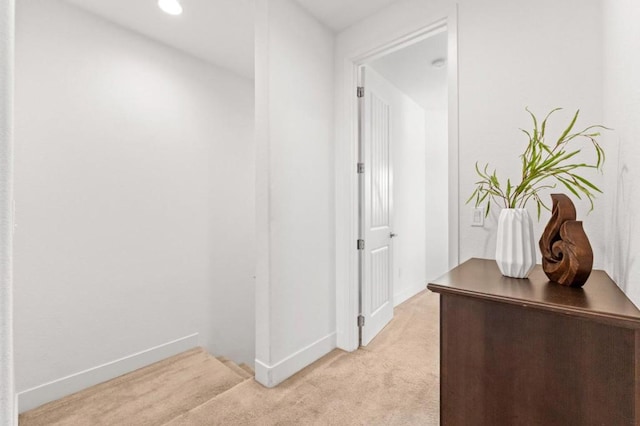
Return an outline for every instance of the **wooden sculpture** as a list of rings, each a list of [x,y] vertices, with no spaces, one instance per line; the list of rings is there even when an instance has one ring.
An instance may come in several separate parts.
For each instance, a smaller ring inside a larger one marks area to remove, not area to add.
[[[593,263],[593,252],[591,246],[582,226],[582,221],[576,221],[576,212],[575,207],[570,198],[563,194],[551,194],[552,202],[552,216],[545,229],[539,242],[542,256],[542,266],[545,273],[551,281],[567,286],[582,287],[587,280],[591,272]]]

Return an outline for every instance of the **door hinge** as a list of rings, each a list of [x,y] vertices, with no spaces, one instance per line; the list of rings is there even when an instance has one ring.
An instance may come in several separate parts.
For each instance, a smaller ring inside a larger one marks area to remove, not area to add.
[[[357,173],[360,174],[364,173],[365,171],[365,167],[364,163],[357,163]]]
[[[358,327],[364,327],[365,323],[365,317],[363,315],[359,315],[357,319],[357,323]]]
[[[364,87],[360,86],[358,86],[357,89],[357,97],[360,98],[364,97]]]
[[[358,239],[357,242],[357,249],[360,250],[364,250],[365,246],[365,243],[363,239]]]

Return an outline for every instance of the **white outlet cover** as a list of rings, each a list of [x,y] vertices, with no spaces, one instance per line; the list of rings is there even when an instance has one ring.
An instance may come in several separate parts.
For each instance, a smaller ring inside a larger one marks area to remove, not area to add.
[[[484,209],[482,208],[474,208],[472,211],[472,221],[471,226],[478,227],[483,227],[484,225]]]

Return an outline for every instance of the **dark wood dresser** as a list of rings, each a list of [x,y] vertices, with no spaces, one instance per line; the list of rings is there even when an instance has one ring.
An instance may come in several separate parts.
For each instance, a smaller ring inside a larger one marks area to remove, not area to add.
[[[549,282],[538,264],[527,280],[502,277],[494,260],[471,259],[428,285],[429,290],[440,294],[441,396],[441,422],[442,426],[577,425],[640,425],[640,312],[604,271],[593,271],[583,289],[565,287]]]

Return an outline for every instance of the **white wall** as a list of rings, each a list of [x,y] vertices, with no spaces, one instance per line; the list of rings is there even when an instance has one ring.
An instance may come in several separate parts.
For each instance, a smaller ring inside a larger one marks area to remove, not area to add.
[[[449,270],[449,239],[448,230],[450,221],[456,218],[449,218],[448,201],[448,188],[445,181],[449,175],[448,128],[448,115],[446,106],[438,109],[425,109],[426,161],[425,177],[426,181],[425,193],[426,243],[425,253],[426,261],[426,283],[434,280]]]
[[[13,214],[12,210],[13,198],[13,168],[14,164],[13,145],[13,113],[14,45],[14,2],[10,0],[0,3],[0,385],[0,426],[10,426],[17,425],[16,395],[14,376],[13,306]]]
[[[489,162],[505,175],[517,176],[520,155],[526,143],[518,129],[529,126],[529,118],[524,109],[525,105],[542,115],[557,105],[567,109],[561,120],[563,124],[578,107],[582,110],[580,123],[584,125],[602,122],[602,72],[599,60],[601,45],[600,0],[539,1],[463,0],[456,1],[401,0],[339,34],[337,40],[338,61],[342,61],[352,52],[375,48],[382,43],[423,27],[442,17],[457,3],[458,13],[459,123],[460,211],[460,262],[472,257],[494,258],[497,210],[491,215],[484,228],[471,228],[471,205],[464,206],[476,180],[474,165],[477,160]],[[602,267],[604,252],[603,214],[605,201],[599,199],[593,212],[587,217],[588,204],[577,201],[576,206],[594,248],[595,266]],[[548,218],[548,213],[535,228],[539,236]],[[595,174],[589,175],[597,184],[602,184],[602,177]],[[342,78],[345,68],[339,67],[336,76]]]
[[[55,380],[179,339],[168,349],[185,347],[193,333],[199,333],[199,343],[211,352],[249,363],[254,357],[254,238],[253,103],[252,82],[122,29],[63,2],[48,0],[21,0],[17,12],[16,149],[16,178],[17,222],[15,262],[17,385],[21,392],[54,380],[46,397],[58,397],[104,373],[92,371],[82,383]],[[40,387],[21,396],[21,411],[44,398]],[[166,348],[146,355],[145,361],[167,354]],[[122,368],[135,365],[124,360]]]
[[[256,93],[258,240],[258,269],[256,295],[256,379],[266,386],[273,386],[326,353],[335,347],[334,221],[332,140],[333,136],[333,34],[292,0],[259,0],[256,11]]]
[[[640,68],[640,28],[637,24],[640,20],[640,4],[635,0],[604,0],[603,5],[604,39],[603,49],[604,79],[604,122],[615,130],[606,134],[605,148],[607,152],[607,161],[605,173],[606,181],[605,191],[608,208],[606,212],[607,257],[606,268],[608,272],[636,305],[640,307],[640,264],[637,259],[640,248],[640,229],[637,218],[640,213],[640,201],[637,196],[640,180],[640,147],[637,142],[640,131],[640,80],[637,73]]]

